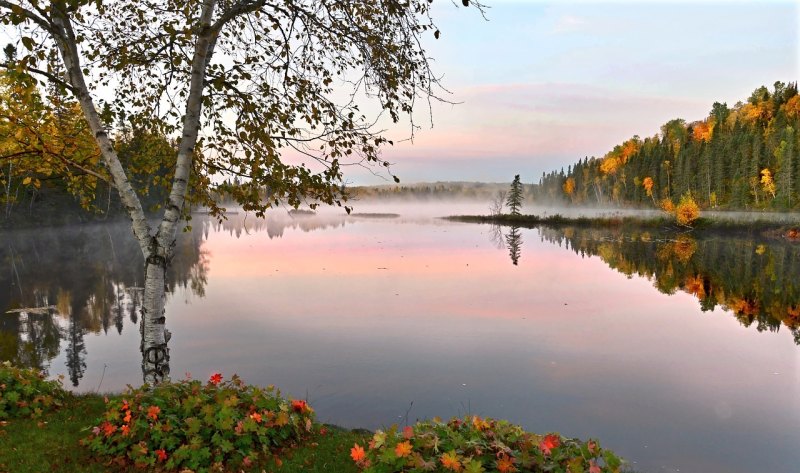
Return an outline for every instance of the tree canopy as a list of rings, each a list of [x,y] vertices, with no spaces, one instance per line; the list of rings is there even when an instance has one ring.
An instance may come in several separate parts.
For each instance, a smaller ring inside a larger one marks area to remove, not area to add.
[[[175,139],[177,147],[170,155],[151,157],[171,173],[160,183],[170,191],[165,218],[173,222],[185,208],[183,195],[210,207],[215,214],[221,212],[213,198],[216,185],[235,176],[246,184],[233,189],[233,198],[246,209],[261,214],[271,206],[282,204],[297,206],[303,202],[343,205],[343,170],[352,165],[391,166],[380,156],[380,147],[392,143],[381,127],[408,118],[415,129],[413,110],[431,99],[441,98],[443,91],[422,45],[423,36],[440,37],[427,0],[400,2],[389,0],[373,2],[293,0],[281,2],[261,0],[146,0],[137,2],[81,0],[0,0],[0,21],[16,38],[21,57],[5,61],[5,68],[39,77],[43,83],[56,84],[77,99],[102,159],[86,169],[111,181],[124,194],[129,186],[125,178],[130,162],[116,168],[117,154],[112,139],[114,123]],[[125,207],[137,214],[136,204],[127,199]]]
[[[638,136],[630,138],[601,157],[586,158],[575,163],[567,173],[553,172],[543,175],[534,193],[536,198],[580,204],[654,205],[667,199],[673,204],[687,191],[699,205],[712,208],[723,207],[732,209],[767,208],[782,210],[796,209],[800,204],[800,180],[796,179],[800,172],[799,136],[796,131],[800,125],[800,99],[796,83],[776,82],[771,90],[763,86],[756,89],[746,102],[740,102],[730,107],[724,103],[715,102],[706,118],[692,122],[681,119],[670,120],[661,127],[660,133],[643,139]],[[574,179],[574,187],[566,183]]]

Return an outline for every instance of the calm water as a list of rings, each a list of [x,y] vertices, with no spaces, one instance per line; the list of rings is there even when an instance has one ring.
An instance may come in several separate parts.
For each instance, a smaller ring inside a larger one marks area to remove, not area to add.
[[[292,218],[278,212],[265,222],[235,214],[222,226],[195,216],[192,232],[184,232],[172,273],[167,313],[173,378],[239,373],[248,383],[275,384],[292,396],[309,398],[322,421],[347,426],[373,428],[419,418],[473,414],[506,418],[537,432],[558,431],[567,436],[594,437],[630,460],[640,472],[798,472],[800,459],[800,244],[719,237],[704,240],[647,233],[622,234],[605,231],[504,229],[436,220],[431,216],[470,211],[430,209],[399,208],[400,218],[341,217]],[[41,314],[0,314],[0,358],[47,369],[77,391],[114,391],[141,382],[138,319],[142,260],[125,224],[0,233],[0,308],[53,306]]]

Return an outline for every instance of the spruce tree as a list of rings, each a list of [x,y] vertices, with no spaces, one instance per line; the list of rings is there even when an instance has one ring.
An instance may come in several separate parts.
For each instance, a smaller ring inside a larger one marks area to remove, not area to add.
[[[506,204],[509,208],[511,215],[520,215],[520,211],[522,204],[523,193],[520,179],[520,175],[515,175],[515,177],[511,184],[506,202]]]

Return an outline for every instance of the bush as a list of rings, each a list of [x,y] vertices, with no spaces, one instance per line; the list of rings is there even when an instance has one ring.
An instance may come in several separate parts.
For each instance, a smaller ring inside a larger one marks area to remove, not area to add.
[[[364,473],[385,473],[427,471],[449,471],[469,473],[488,472],[510,473],[519,471],[578,472],[595,473],[620,471],[621,460],[610,451],[601,449],[597,441],[591,440],[587,442],[565,438],[553,433],[543,436],[525,432],[521,427],[502,421],[475,417],[455,418],[444,424],[438,419],[418,423],[399,431],[395,426],[385,432],[381,431],[376,432],[366,449],[357,444],[351,449],[351,457]]]
[[[662,210],[670,214],[674,213],[675,209],[675,207],[671,199],[667,198],[665,198],[660,201],[659,205]]]
[[[0,419],[21,418],[29,417],[37,418],[45,411],[61,405],[67,393],[63,388],[60,380],[46,380],[45,374],[33,368],[16,368],[6,361],[0,364]]]
[[[222,381],[221,374],[214,374],[205,385],[198,381],[186,380],[175,383],[166,383],[150,388],[147,384],[138,389],[129,388],[121,398],[108,401],[106,412],[83,443],[97,456],[110,456],[120,464],[132,463],[141,468],[188,469],[198,472],[207,471],[227,471],[232,468],[248,468],[257,458],[269,455],[277,448],[291,445],[313,429],[313,409],[303,400],[284,400],[273,386],[262,388],[245,385],[236,375],[229,381]]]
[[[675,210],[676,220],[679,225],[689,226],[700,217],[700,210],[698,205],[690,194],[686,193],[681,198]]]

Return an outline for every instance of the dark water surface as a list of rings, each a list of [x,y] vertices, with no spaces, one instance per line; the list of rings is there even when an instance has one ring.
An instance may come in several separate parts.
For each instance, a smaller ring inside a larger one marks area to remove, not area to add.
[[[172,272],[167,311],[173,378],[239,373],[247,383],[278,385],[286,394],[310,399],[321,421],[347,426],[373,428],[419,418],[473,414],[505,418],[536,432],[558,431],[567,436],[596,438],[631,461],[638,471],[797,473],[800,465],[800,245],[777,240],[620,233],[606,231],[501,229],[422,218],[317,217],[292,219],[283,212],[265,222],[235,214],[222,226],[195,216],[192,231],[183,234]],[[138,320],[142,260],[125,224],[0,232],[0,309],[51,306],[42,313],[0,314],[0,358],[47,369],[77,391],[110,391],[141,383]]]

